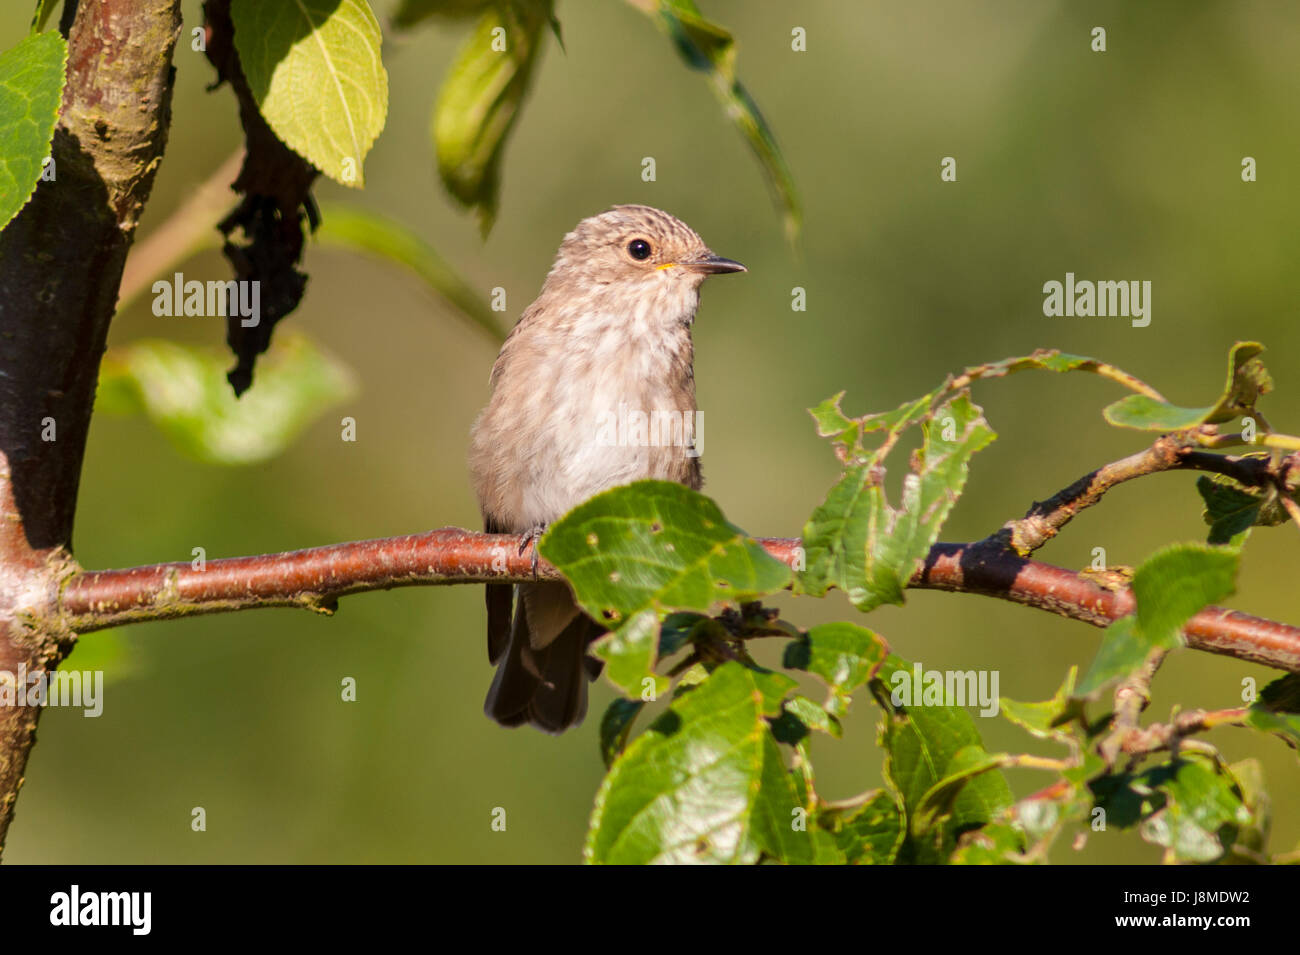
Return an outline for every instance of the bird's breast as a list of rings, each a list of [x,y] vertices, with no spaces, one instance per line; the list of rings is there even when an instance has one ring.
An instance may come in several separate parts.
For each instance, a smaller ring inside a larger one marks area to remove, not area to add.
[[[494,480],[501,480],[512,489],[509,523],[520,528],[551,522],[596,493],[646,477],[699,486],[698,446],[703,426],[696,408],[690,333],[687,326],[666,327],[633,317],[595,314],[561,337],[552,333],[536,336],[541,349],[524,349],[504,372],[486,416],[492,419]],[[514,387],[520,371],[529,379],[528,388]]]

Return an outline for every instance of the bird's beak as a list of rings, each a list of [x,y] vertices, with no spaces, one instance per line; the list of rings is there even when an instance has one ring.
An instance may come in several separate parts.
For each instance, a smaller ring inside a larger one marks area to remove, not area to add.
[[[747,272],[746,267],[739,262],[710,253],[706,254],[697,259],[679,263],[681,267],[691,271],[708,275]]]

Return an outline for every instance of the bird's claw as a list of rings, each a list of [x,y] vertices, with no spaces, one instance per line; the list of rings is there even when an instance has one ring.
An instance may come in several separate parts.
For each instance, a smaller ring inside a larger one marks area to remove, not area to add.
[[[534,577],[538,575],[539,561],[539,556],[536,545],[538,541],[547,529],[547,525],[541,524],[531,528],[526,533],[520,545],[518,553],[522,555],[527,548],[532,544],[531,572]]]

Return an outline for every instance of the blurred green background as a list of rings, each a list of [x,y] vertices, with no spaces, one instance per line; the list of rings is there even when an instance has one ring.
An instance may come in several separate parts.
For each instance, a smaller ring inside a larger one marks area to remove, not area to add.
[[[359,194],[324,182],[317,198],[360,203],[400,219],[437,247],[481,290],[507,289],[507,326],[536,294],[561,238],[579,219],[618,202],[645,202],[674,212],[751,273],[707,288],[696,329],[698,397],[705,414],[705,489],[750,533],[794,537],[839,471],[803,409],[844,388],[850,413],[891,408],[965,365],[1051,346],[1104,358],[1150,381],[1176,403],[1206,405],[1217,397],[1233,340],[1260,339],[1279,390],[1261,406],[1280,430],[1300,430],[1300,353],[1295,284],[1300,196],[1294,185],[1300,81],[1300,6],[1260,2],[751,3],[702,0],[703,12],[737,34],[739,71],[777,133],[805,202],[805,234],[792,253],[757,165],[699,75],[689,73],[648,19],[626,4],[559,0],[567,53],[551,43],[505,160],[500,215],[489,238],[443,194],[433,166],[426,127],[436,88],[468,27],[443,23],[386,41],[392,108]],[[596,725],[612,691],[598,683],[586,725],[559,738],[499,728],[480,714],[489,679],[481,587],[415,588],[346,598],[333,619],[282,609],[143,625],[87,637],[65,666],[106,669],[103,717],[46,711],[8,844],[10,862],[576,862],[601,770]],[[89,569],[188,559],[197,545],[212,559],[479,522],[465,467],[469,427],[485,398],[496,346],[401,272],[345,252],[311,248],[306,300],[281,328],[302,331],[354,369],[359,394],[315,422],[287,453],[265,465],[226,469],[188,462],[144,419],[97,416],[91,435],[76,531],[76,557]],[[1001,438],[975,459],[967,492],[942,536],[978,538],[1097,465],[1143,447],[1145,437],[1108,428],[1098,412],[1121,391],[1100,379],[1041,374],[981,385],[975,394]],[[904,656],[930,667],[999,669],[1002,694],[1027,701],[1051,696],[1071,664],[1087,665],[1100,632],[1082,624],[976,596],[919,593],[867,619]],[[1204,538],[1193,475],[1167,474],[1120,487],[1039,553],[1045,561],[1082,568],[1100,545],[1112,563],[1136,564],[1165,541]],[[235,147],[239,126],[230,91],[204,92],[214,71],[182,42],[171,138],[141,234],[156,228]],[[1171,657],[1155,684],[1152,717],[1183,707],[1238,705],[1243,678],[1271,679],[1266,669],[1186,650]],[[1236,607],[1298,623],[1295,528],[1259,529],[1247,546]],[[1153,322],[1141,330],[1118,318],[1044,318],[1041,285],[1070,271],[1080,278],[1152,281]],[[1226,728],[1210,735],[1230,759],[1258,756],[1274,801],[1276,851],[1300,840],[1300,765],[1279,741]],[[859,698],[842,742],[817,747],[819,791],[837,799],[881,783],[873,706]],[[225,332],[215,320],[154,318],[146,294],[116,318],[111,345],[151,336],[220,346]],[[1055,862],[1157,862],[1160,852],[1130,832],[1094,833],[1081,853],[1057,844]],[[784,616],[803,625],[857,616],[838,593],[824,600],[780,598]],[[1049,752],[1000,719],[976,721],[989,749]],[[31,15],[25,2],[0,13],[0,48],[18,42]],[[210,252],[185,263],[187,278],[227,278],[225,262]],[[1018,795],[1047,781],[1028,769],[1009,775]],[[1091,53],[1089,31],[1107,28],[1108,52]],[[1241,182],[1242,156],[1258,159],[1258,182]],[[940,182],[942,157],[957,158],[958,182]],[[807,288],[807,312],[790,311],[791,287]],[[197,2],[186,2],[184,39],[201,20]],[[357,419],[358,441],[340,441],[342,416]],[[657,158],[658,181],[641,181],[641,157]],[[807,29],[807,53],[790,51],[792,27]],[[339,701],[344,677],[357,679],[358,702]],[[207,832],[190,831],[194,806],[207,809]],[[507,831],[491,830],[493,808],[507,809]]]

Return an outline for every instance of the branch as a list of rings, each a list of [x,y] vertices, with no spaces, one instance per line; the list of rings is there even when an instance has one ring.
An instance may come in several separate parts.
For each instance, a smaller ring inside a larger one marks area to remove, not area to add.
[[[1094,470],[1045,501],[1035,503],[1023,519],[1008,522],[1001,531],[1017,554],[1028,555],[1052,538],[1080,511],[1097,503],[1108,490],[1119,484],[1145,475],[1174,470],[1198,470],[1226,475],[1246,487],[1261,487],[1278,481],[1286,472],[1286,462],[1278,463],[1262,457],[1230,456],[1199,451],[1185,432],[1161,436],[1150,448]]]
[[[60,625],[80,634],[129,623],[267,607],[300,607],[331,614],[341,596],[402,586],[525,581],[533,579],[531,553],[521,551],[523,536],[486,534],[446,527],[418,535],[346,543],[279,554],[211,560],[200,570],[185,562],[78,574],[69,581],[62,595]],[[936,544],[910,587],[981,594],[1032,606],[1102,627],[1134,610],[1132,593],[1108,591],[1067,570],[1020,557],[990,541],[968,544]],[[1300,673],[1300,628],[1212,606],[1195,616],[1185,628],[1188,646]],[[799,554],[800,540],[769,538],[758,541],[773,556],[791,565]],[[539,561],[537,578],[559,579],[560,573],[546,561]]]

